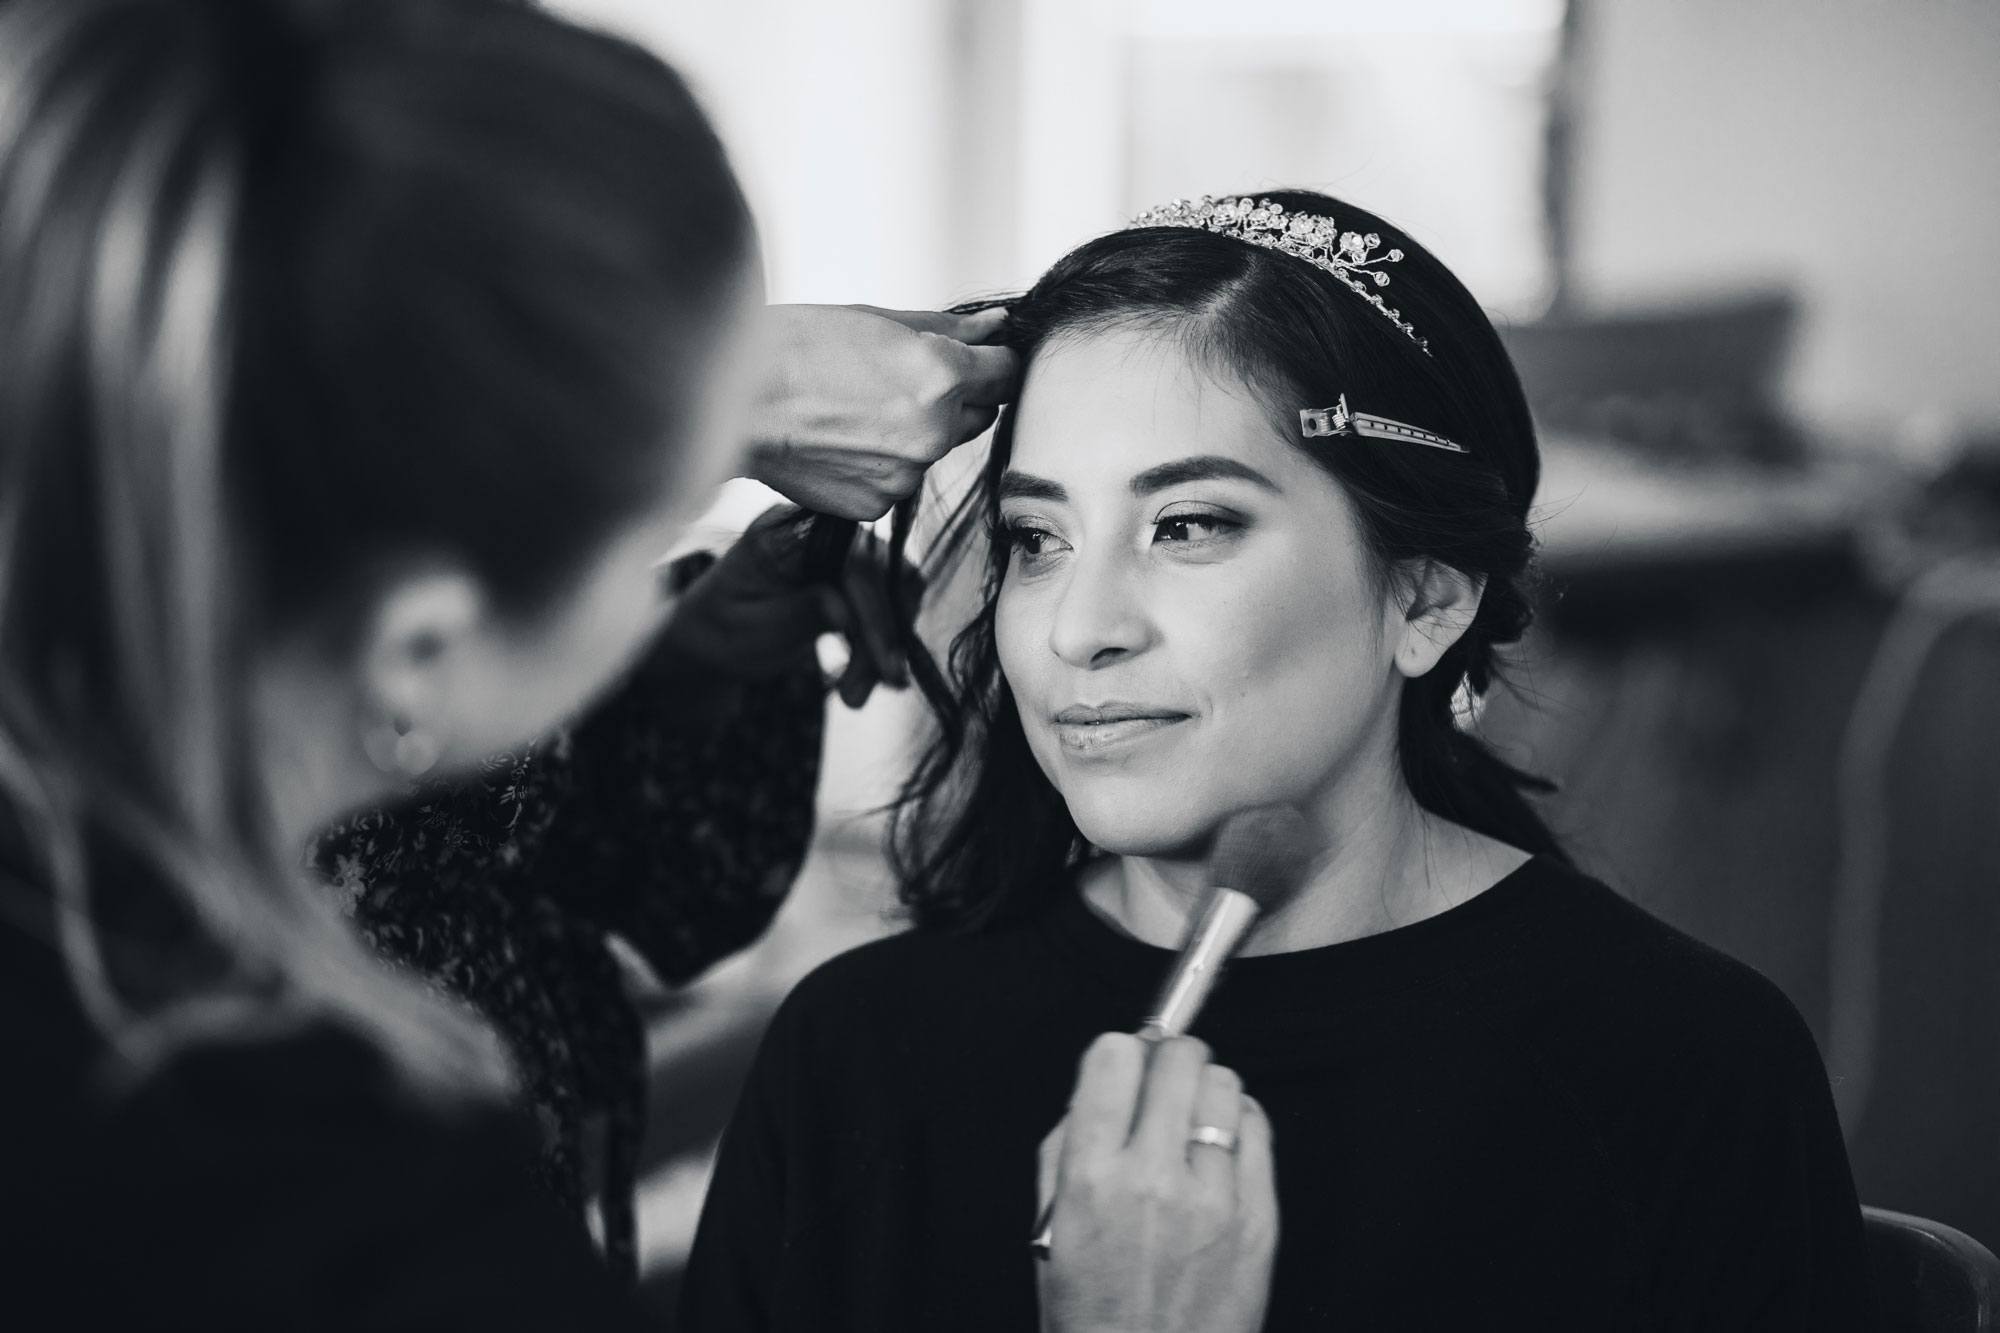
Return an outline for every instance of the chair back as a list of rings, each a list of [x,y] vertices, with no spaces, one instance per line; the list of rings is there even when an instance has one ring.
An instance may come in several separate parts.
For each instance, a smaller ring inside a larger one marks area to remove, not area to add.
[[[1863,1207],[1866,1253],[1878,1333],[1997,1333],[2000,1317],[2000,1259],[1972,1237],[1935,1221],[1877,1208]]]

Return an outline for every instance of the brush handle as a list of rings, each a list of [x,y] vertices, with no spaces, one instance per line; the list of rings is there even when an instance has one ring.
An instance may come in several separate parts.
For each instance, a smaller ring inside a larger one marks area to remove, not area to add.
[[[1159,1040],[1184,1035],[1195,1022],[1227,963],[1254,924],[1260,910],[1257,901],[1250,896],[1230,888],[1213,888],[1173,967],[1139,1036]]]
[[[1052,1251],[1054,1207],[1054,1196],[1044,1205],[1037,1219],[1034,1238],[1030,1241],[1031,1250],[1038,1259],[1048,1260]]]
[[[1163,985],[1151,1014],[1136,1035],[1152,1044],[1185,1034],[1198,1017],[1226,964],[1256,921],[1259,911],[1257,900],[1230,888],[1216,887],[1211,893]],[[1030,1249],[1039,1258],[1048,1259],[1053,1241],[1054,1194],[1038,1216]]]

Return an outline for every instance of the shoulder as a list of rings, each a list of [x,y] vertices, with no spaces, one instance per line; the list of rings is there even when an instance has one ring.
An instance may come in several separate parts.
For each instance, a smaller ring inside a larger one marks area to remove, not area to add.
[[[907,928],[895,934],[854,947],[819,965],[798,982],[779,1011],[801,1020],[824,1016],[850,1016],[869,1011],[903,1011],[929,1000],[937,1001],[1002,967],[1013,950],[1012,933],[956,935]]]
[[[1797,1327],[1849,1327],[1846,1312],[1862,1304],[1859,1210],[1828,1078],[1812,1033],[1790,998],[1756,970],[1674,929],[1602,884],[1573,871],[1538,867],[1547,905],[1563,915],[1546,933],[1565,939],[1565,953],[1535,1029],[1545,1086],[1576,1113],[1609,1183],[1628,1229],[1637,1302],[1674,1327],[1742,1327],[1745,1310],[1793,1310]]]
[[[1544,994],[1548,1025],[1555,1037],[1584,1048],[1607,1074],[1623,1073],[1638,1082],[1670,1082],[1683,1092],[1712,1091],[1754,1095],[1760,1091],[1824,1096],[1827,1080],[1811,1030],[1787,994],[1756,969],[1678,930],[1595,878],[1539,857],[1523,870],[1534,896],[1540,937],[1550,948]]]
[[[963,1030],[957,1025],[980,1022],[1008,1010],[1025,989],[1035,989],[1037,970],[1051,966],[1031,921],[965,935],[913,928],[848,950],[823,963],[798,982],[778,1009],[768,1043],[803,1042],[820,1051],[909,1046],[942,1029]]]

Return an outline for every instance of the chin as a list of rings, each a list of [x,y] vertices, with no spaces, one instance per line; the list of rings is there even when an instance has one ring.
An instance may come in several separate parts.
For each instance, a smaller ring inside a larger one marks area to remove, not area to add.
[[[1220,822],[1237,806],[1205,793],[1188,791],[1184,784],[1127,783],[1092,785],[1063,793],[1072,817],[1085,840],[1099,850],[1113,855],[1170,858],[1204,854]]]

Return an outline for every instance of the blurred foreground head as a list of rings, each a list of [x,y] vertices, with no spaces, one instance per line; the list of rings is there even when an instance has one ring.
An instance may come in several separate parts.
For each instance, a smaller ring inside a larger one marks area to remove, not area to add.
[[[429,1070],[478,1073],[478,1042],[379,971],[295,875],[281,788],[315,757],[274,755],[273,728],[377,711],[400,728],[430,709],[447,763],[524,738],[580,704],[634,649],[649,611],[633,558],[663,549],[678,506],[728,463],[730,361],[753,282],[749,217],[718,142],[679,79],[651,55],[508,0],[17,0],[0,7],[0,496],[0,735],[12,862],[56,889],[65,945],[92,1017],[130,1043],[190,1012],[188,987],[107,967],[94,927],[109,863],[135,864],[224,956],[194,990],[239,999],[238,1016],[307,1009],[351,1017]]]

